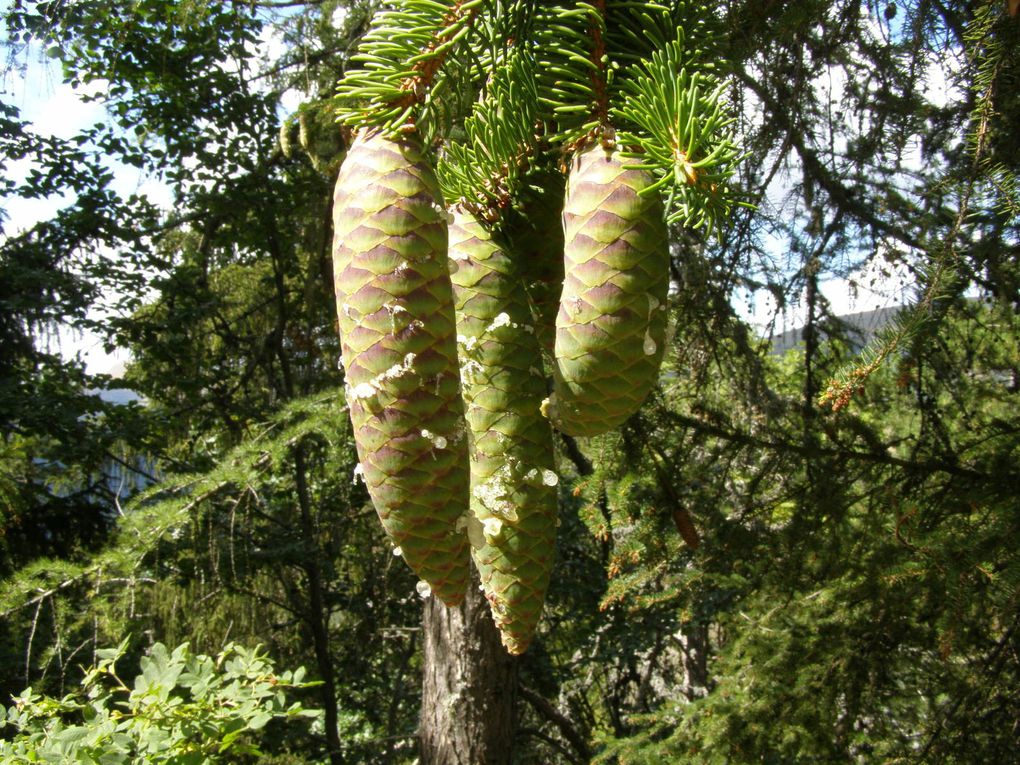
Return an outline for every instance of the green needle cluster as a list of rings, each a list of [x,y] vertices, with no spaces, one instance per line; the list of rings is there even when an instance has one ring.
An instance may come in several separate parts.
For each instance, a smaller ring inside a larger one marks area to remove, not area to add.
[[[614,119],[634,129],[619,131],[618,142],[634,149],[632,154],[659,177],[648,193],[662,189],[667,192],[667,220],[694,229],[712,230],[728,217],[738,201],[728,183],[736,165],[742,157],[728,129],[733,121],[724,105],[725,86],[709,74],[685,68],[685,51],[679,41],[675,41],[634,67],[633,76],[626,81],[625,91],[628,97],[614,113]]]

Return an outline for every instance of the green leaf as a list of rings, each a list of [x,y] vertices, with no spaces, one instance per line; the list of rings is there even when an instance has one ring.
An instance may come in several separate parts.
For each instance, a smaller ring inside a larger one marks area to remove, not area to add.
[[[274,716],[272,712],[263,710],[255,713],[248,720],[248,729],[253,730],[258,730],[264,727]]]
[[[53,740],[62,746],[66,747],[66,751],[71,751],[75,745],[83,741],[89,737],[91,733],[90,728],[83,726],[74,726],[65,728],[53,735]]]

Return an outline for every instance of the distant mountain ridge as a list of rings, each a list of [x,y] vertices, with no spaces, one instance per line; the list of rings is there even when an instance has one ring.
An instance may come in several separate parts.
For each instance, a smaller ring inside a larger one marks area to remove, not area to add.
[[[844,326],[849,340],[855,350],[861,350],[875,334],[895,320],[896,316],[905,308],[901,305],[897,305],[833,317]],[[780,355],[803,344],[804,342],[805,327],[800,327],[771,336],[771,354]],[[821,338],[826,338],[829,334],[824,321],[815,326]]]

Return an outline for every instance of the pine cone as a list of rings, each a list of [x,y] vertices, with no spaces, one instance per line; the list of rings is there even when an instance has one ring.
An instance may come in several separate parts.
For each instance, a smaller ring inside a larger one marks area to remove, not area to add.
[[[546,390],[539,344],[527,298],[514,259],[473,215],[455,208],[449,230],[451,262],[462,364],[461,370],[467,420],[471,435],[471,516],[468,521],[473,557],[504,645],[511,654],[521,654],[530,643],[540,617],[554,559],[557,501],[551,428],[539,410]]]
[[[442,601],[452,606],[462,602],[468,582],[467,538],[460,520],[469,510],[468,446],[459,381],[452,288],[447,265],[447,229],[436,177],[417,140],[411,137],[390,138],[375,134],[355,140],[338,175],[334,203],[334,273],[348,404],[363,476],[385,530],[408,564]]]
[[[508,210],[503,219],[508,220],[509,241],[514,253],[519,253],[521,274],[535,320],[535,330],[542,347],[550,360],[553,356],[555,339],[555,325],[564,275],[562,208],[564,193],[564,179],[562,174],[554,170],[543,173],[532,179],[515,208]]]
[[[661,201],[655,192],[642,197],[639,192],[655,182],[649,172],[633,168],[637,161],[623,158],[594,144],[576,154],[568,179],[563,215],[565,276],[556,325],[554,390],[545,410],[559,430],[575,436],[595,436],[617,427],[638,409],[656,381],[663,354],[669,260],[666,229]]]

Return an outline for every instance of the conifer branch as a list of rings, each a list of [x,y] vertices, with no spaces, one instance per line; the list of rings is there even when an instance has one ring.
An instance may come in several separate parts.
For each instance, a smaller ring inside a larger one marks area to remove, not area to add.
[[[331,392],[295,400],[277,414],[264,431],[238,446],[208,473],[171,476],[132,497],[112,544],[81,564],[69,564],[55,560],[44,560],[20,571],[0,587],[0,616],[5,618],[27,607],[40,604],[76,586],[85,585],[94,577],[106,576],[102,582],[122,582],[143,581],[137,572],[151,552],[170,537],[175,539],[194,520],[193,513],[232,487],[245,491],[274,465],[290,459],[293,447],[305,438],[321,437],[333,442],[346,438],[349,430],[346,417],[337,415],[337,392]]]
[[[456,99],[459,89],[442,79],[447,61],[472,32],[476,18],[485,0],[459,0],[440,2],[433,0],[403,0],[390,9],[381,11],[373,19],[372,24],[352,62],[363,66],[347,73],[338,88],[339,121],[356,128],[373,128],[388,132],[416,130],[428,134],[449,118],[444,99]],[[450,66],[451,76],[464,67]]]
[[[584,737],[571,720],[540,694],[527,686],[521,685],[519,689],[520,694],[532,707],[536,712],[549,721],[553,723],[563,736],[573,747],[582,761],[587,762],[591,759],[591,752]]]
[[[749,432],[727,427],[702,419],[670,411],[667,416],[677,424],[737,445],[779,453],[786,453],[809,457],[823,457],[845,461],[850,460],[900,468],[907,472],[925,475],[939,473],[990,485],[998,485],[1012,481],[1020,481],[1020,473],[993,474],[937,459],[914,460],[897,457],[884,450],[867,452],[843,447],[819,447],[815,445],[806,445],[785,440],[760,437]]]
[[[557,133],[551,138],[568,146],[584,142],[600,133],[605,136],[609,128],[608,119],[611,100],[609,74],[614,65],[606,44],[606,0],[579,2],[569,7],[551,3],[541,10],[536,37],[536,54],[541,81],[541,101],[547,112],[547,119],[555,125]]]
[[[597,12],[589,20],[589,25],[591,40],[590,56],[591,60],[591,70],[589,75],[595,97],[593,116],[597,122],[600,129],[608,128],[609,115],[608,72],[608,59],[604,37],[605,33],[606,0],[595,0],[594,5]]]
[[[733,122],[725,103],[726,86],[714,73],[714,62],[708,55],[713,39],[706,9],[682,1],[673,8],[657,3],[602,0],[572,4],[552,4],[541,12],[536,55],[540,80],[540,104],[554,129],[549,139],[570,150],[598,139],[608,148],[620,146],[658,176],[658,183],[646,193],[663,193],[667,198],[667,221],[710,231],[718,228],[737,206],[746,206],[728,182],[738,162],[743,160],[729,127]]]
[[[968,137],[972,155],[970,171],[962,189],[957,213],[943,243],[930,245],[930,263],[922,271],[921,283],[923,287],[915,303],[907,308],[896,318],[891,327],[884,331],[862,351],[857,361],[837,373],[829,382],[819,401],[820,405],[829,407],[836,412],[848,405],[854,396],[862,391],[865,383],[890,357],[906,344],[935,329],[948,310],[951,297],[959,292],[962,281],[959,250],[962,231],[971,214],[971,202],[981,178],[988,144],[989,125],[994,113],[995,90],[1004,55],[1001,47],[984,45],[991,36],[991,26],[996,14],[987,8],[976,16],[974,27],[966,34],[977,69],[977,79],[981,92],[972,117],[975,127]]]
[[[522,50],[512,50],[504,66],[495,71],[471,114],[464,122],[465,140],[448,142],[437,166],[437,175],[447,203],[460,205],[483,220],[494,222],[516,194],[521,176],[527,169],[536,143],[535,126],[537,118],[538,93],[534,78],[535,64],[533,59]]]
[[[737,163],[743,159],[728,128],[734,121],[728,114],[723,101],[727,86],[710,75],[685,67],[686,54],[681,40],[675,40],[633,68],[624,88],[625,102],[612,113],[617,125],[630,127],[619,132],[618,141],[658,176],[658,181],[648,192],[666,191],[667,220],[671,223],[681,223],[691,228],[712,230],[728,217],[735,205],[740,204],[728,183]]]

